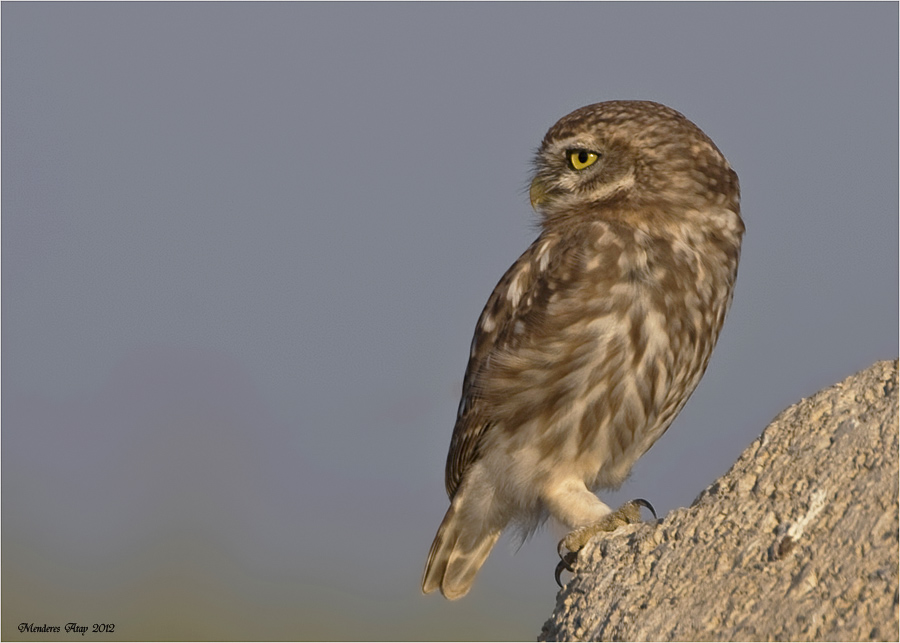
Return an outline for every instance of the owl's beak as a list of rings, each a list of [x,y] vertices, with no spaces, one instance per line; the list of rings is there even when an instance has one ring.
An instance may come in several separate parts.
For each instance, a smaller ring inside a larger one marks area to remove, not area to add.
[[[529,192],[531,207],[536,210],[546,199],[546,189],[539,177],[535,177],[532,181]]]

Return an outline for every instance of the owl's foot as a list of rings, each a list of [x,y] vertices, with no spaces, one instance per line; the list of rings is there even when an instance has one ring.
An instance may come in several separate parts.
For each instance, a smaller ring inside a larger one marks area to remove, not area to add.
[[[574,572],[573,564],[577,561],[577,554],[591,538],[602,532],[611,532],[622,526],[640,522],[640,507],[646,507],[653,515],[654,519],[658,519],[655,510],[649,502],[643,499],[635,499],[624,504],[618,509],[596,522],[574,530],[558,543],[557,549],[560,561],[555,570],[555,578],[557,583],[561,588],[560,576],[563,570]]]

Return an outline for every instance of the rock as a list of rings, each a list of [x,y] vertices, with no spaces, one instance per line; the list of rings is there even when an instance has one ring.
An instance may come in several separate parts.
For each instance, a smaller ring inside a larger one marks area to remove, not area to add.
[[[745,451],[726,474],[701,493],[690,508],[674,510],[662,521],[627,526],[591,542],[581,551],[573,579],[559,593],[555,610],[537,640],[898,640],[898,392],[898,361],[881,362],[783,411]]]

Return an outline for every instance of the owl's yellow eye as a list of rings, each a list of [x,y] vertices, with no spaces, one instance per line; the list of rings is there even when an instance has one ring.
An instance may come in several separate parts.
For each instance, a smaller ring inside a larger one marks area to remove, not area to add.
[[[582,170],[592,165],[598,160],[599,156],[597,153],[582,149],[568,150],[568,160],[571,167],[576,170]]]

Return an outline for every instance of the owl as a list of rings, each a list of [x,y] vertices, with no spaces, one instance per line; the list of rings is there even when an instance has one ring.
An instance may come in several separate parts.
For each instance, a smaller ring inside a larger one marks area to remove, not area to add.
[[[540,221],[540,235],[499,280],[476,324],[446,466],[446,488],[451,502],[430,548],[422,583],[425,594],[438,589],[450,600],[464,596],[505,527],[516,527],[526,536],[551,516],[571,530],[560,546],[575,553],[595,534],[640,519],[637,500],[613,512],[594,492],[619,487],[637,461],[666,431],[702,378],[732,300],[744,227],[740,214],[738,177],[717,147],[698,127],[674,109],[649,101],[613,101],[588,105],[565,116],[549,129],[536,154],[529,197]]]

